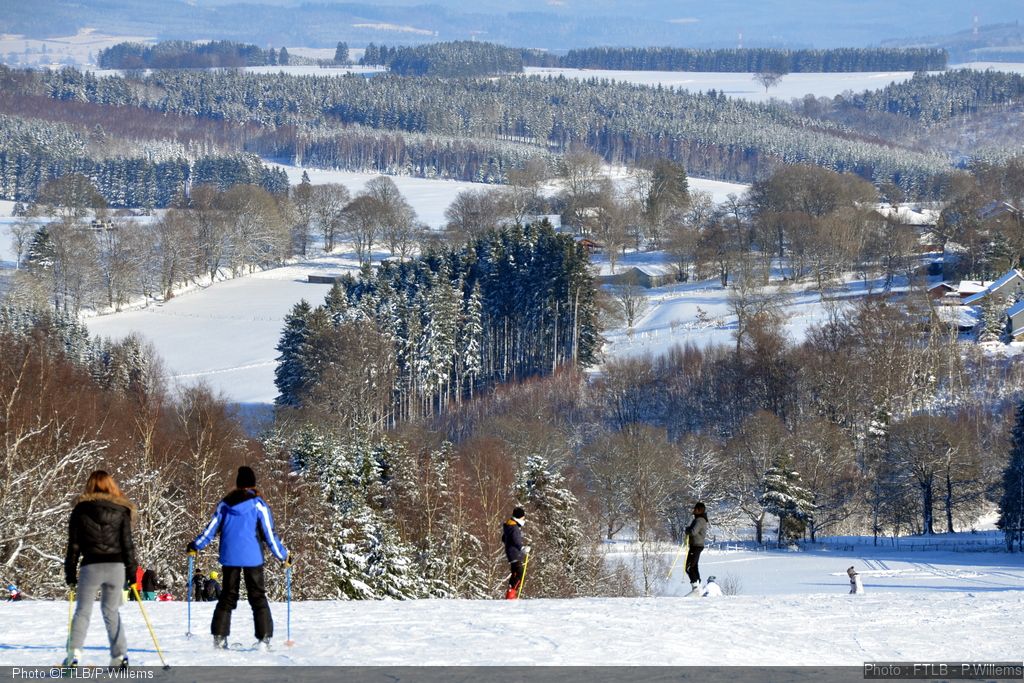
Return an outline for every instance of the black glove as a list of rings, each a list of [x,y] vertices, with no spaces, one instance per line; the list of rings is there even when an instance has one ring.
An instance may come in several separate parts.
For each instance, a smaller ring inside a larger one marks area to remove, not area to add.
[[[285,568],[290,568],[294,563],[294,559],[293,554],[289,553],[286,557],[283,564]]]
[[[77,586],[77,578],[75,575],[67,574],[65,578],[66,583],[69,587],[74,588]]]
[[[195,544],[194,541],[190,541],[187,545],[187,554],[194,555],[198,554],[198,549]]]
[[[131,591],[133,584],[134,583],[130,580],[126,579],[124,584],[123,586],[123,590],[127,591]]]

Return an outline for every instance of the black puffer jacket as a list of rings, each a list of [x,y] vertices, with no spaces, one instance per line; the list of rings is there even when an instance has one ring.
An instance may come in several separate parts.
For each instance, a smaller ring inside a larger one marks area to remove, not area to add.
[[[66,581],[70,584],[77,582],[78,559],[82,558],[82,565],[99,563],[120,562],[126,567],[126,580],[135,581],[137,565],[134,544],[132,539],[131,524],[135,514],[135,506],[124,498],[100,493],[82,495],[72,511],[69,523],[69,536],[64,568]]]
[[[505,548],[506,556],[509,562],[522,562],[526,558],[523,549],[522,526],[514,519],[510,518],[503,524],[502,541]]]

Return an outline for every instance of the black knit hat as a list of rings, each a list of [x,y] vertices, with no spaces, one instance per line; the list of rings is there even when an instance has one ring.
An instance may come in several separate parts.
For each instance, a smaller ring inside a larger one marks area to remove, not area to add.
[[[512,513],[512,519],[525,519],[525,510],[521,507],[515,507]]]
[[[236,486],[239,488],[252,488],[256,486],[256,477],[254,472],[249,466],[242,466],[238,468],[238,473],[236,479]]]

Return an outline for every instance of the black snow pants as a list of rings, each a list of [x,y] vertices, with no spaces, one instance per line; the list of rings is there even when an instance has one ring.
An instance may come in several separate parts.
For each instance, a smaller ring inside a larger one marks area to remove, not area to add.
[[[213,614],[211,629],[213,635],[227,637],[230,633],[231,616],[238,603],[241,575],[244,574],[247,598],[253,612],[255,636],[258,641],[273,636],[273,623],[269,604],[266,597],[263,566],[253,567],[241,567],[223,566],[222,571],[222,590]]]
[[[509,586],[518,589],[523,577],[523,562],[519,561],[510,562],[510,573]]]
[[[691,583],[695,582],[700,583],[700,575],[698,567],[699,557],[703,549],[703,546],[690,546],[688,550],[685,568],[686,573]]]

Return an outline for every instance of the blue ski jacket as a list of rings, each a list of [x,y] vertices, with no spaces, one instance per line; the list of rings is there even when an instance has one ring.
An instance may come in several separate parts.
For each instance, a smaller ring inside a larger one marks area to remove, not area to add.
[[[288,558],[288,552],[282,541],[275,535],[271,512],[264,500],[253,489],[238,489],[227,495],[217,506],[207,527],[193,542],[198,551],[210,544],[219,530],[220,536],[219,562],[224,566],[243,567],[255,567],[264,565],[262,544],[266,544],[275,558],[283,562]]]

